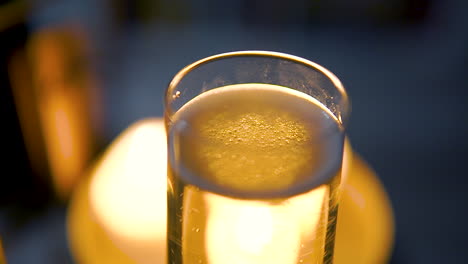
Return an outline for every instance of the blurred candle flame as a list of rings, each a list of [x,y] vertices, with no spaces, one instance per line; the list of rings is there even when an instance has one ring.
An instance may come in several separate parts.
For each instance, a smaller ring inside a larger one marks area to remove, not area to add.
[[[9,71],[16,108],[30,162],[36,176],[46,178],[59,198],[66,200],[86,168],[93,154],[98,133],[98,127],[94,121],[99,119],[100,113],[94,109],[99,96],[86,57],[86,38],[78,28],[71,26],[59,26],[57,27],[43,28],[36,31],[31,35],[24,50],[16,51],[9,64]]]
[[[29,42],[28,50],[32,69],[33,80],[40,122],[45,144],[48,161],[52,176],[52,182],[59,197],[66,198],[83,172],[91,157],[94,145],[91,120],[91,101],[90,94],[91,84],[90,75],[84,61],[84,38],[73,28],[52,28],[40,30],[34,34]]]
[[[112,144],[92,171],[92,179],[90,185],[90,203],[94,216],[108,234],[117,247],[134,259],[139,263],[162,263],[163,258],[158,262],[158,256],[164,256],[166,232],[166,140],[163,122],[152,123],[143,121],[132,126]]]

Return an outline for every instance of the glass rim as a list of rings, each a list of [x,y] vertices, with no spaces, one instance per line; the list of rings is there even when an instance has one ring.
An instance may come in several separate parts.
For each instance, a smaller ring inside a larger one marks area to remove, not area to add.
[[[179,84],[192,70],[212,62],[228,58],[239,57],[259,57],[277,59],[297,63],[316,71],[331,82],[331,84],[341,97],[338,102],[342,107],[338,113],[332,113],[334,117],[340,124],[341,130],[335,133],[343,133],[346,129],[351,109],[348,95],[340,80],[330,71],[324,67],[314,62],[297,56],[279,52],[256,50],[247,50],[243,51],[238,51],[228,52],[210,56],[196,61],[182,68],[173,78],[169,84],[164,97],[164,115],[166,120],[171,120],[171,116],[178,111],[169,108],[171,102],[174,98],[173,95]],[[271,199],[291,196],[306,192],[330,181],[335,177],[337,172],[336,168],[337,164],[341,164],[343,155],[338,155],[334,159],[330,160],[319,170],[315,172],[316,176],[312,179],[290,187],[284,190],[268,190],[260,192],[255,192],[240,190],[212,183],[197,175],[183,165],[174,167],[182,181],[192,184],[210,192],[230,197],[237,197],[243,199]],[[177,164],[176,160],[175,153],[168,153],[168,160],[170,164]],[[166,129],[184,129],[177,126],[184,125],[175,123],[170,125],[166,122]],[[172,133],[168,131],[168,145],[174,145],[173,140]],[[329,133],[325,136],[332,136]],[[328,107],[323,105],[330,111]]]
[[[176,73],[170,82],[166,90],[164,100],[164,115],[175,113],[168,113],[168,105],[172,98],[172,91],[176,88],[179,83],[189,72],[202,65],[209,62],[232,57],[245,56],[250,56],[269,57],[283,59],[303,64],[317,70],[329,79],[341,95],[346,107],[343,111],[345,118],[342,118],[343,114],[335,116],[343,128],[347,127],[347,123],[350,113],[350,103],[348,95],[343,85],[337,76],[331,72],[331,71],[320,65],[307,59],[297,56],[281,52],[258,50],[246,50],[242,51],[235,51],[222,53],[206,57],[196,61],[186,66]]]

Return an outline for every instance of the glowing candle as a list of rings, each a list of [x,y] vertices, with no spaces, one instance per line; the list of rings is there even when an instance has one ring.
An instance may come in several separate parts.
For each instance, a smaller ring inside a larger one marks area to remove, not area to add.
[[[118,248],[139,263],[164,263],[165,248],[166,204],[166,139],[162,120],[152,122],[144,121],[135,124],[126,130],[110,147],[97,164],[92,172],[92,179],[90,185],[90,206],[94,216]]]
[[[80,264],[99,264],[103,263],[128,264],[165,263],[166,247],[166,139],[163,121],[159,119],[148,119],[136,123],[122,133],[112,144],[90,172],[90,182],[85,181],[75,193],[71,202],[68,221],[68,229],[72,252]],[[202,197],[193,194],[188,204],[201,202],[195,199],[203,199],[208,205],[208,217],[205,230],[189,229],[187,231],[203,233],[202,238],[207,240],[208,263],[216,264],[247,263],[289,263],[294,260],[310,263],[311,256],[300,255],[301,249],[297,242],[303,236],[308,236],[307,232],[313,232],[315,225],[319,224],[317,214],[326,203],[317,206],[327,195],[325,188],[316,188],[306,200],[293,199],[289,205],[274,205],[257,202],[241,206],[236,200],[224,197],[228,202],[219,203],[220,199],[209,199],[217,194],[209,194]],[[340,208],[335,259],[335,263],[353,263],[357,264],[384,263],[390,253],[393,237],[393,226],[391,210],[387,197],[376,176],[356,154],[351,160],[351,148],[346,147],[344,170],[349,172],[345,181],[343,199]],[[272,243],[275,237],[281,237],[284,243]],[[305,206],[317,208],[315,210],[301,210]],[[258,254],[266,250],[269,254]],[[217,209],[210,212],[209,207]],[[308,219],[303,222],[296,219]],[[196,242],[197,238],[187,242]]]

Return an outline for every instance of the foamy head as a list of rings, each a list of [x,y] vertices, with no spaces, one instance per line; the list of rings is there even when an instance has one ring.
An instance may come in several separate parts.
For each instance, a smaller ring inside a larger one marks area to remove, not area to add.
[[[174,117],[170,138],[175,141],[171,146],[175,148],[170,150],[171,166],[178,176],[186,182],[217,193],[242,197],[275,197],[286,196],[306,191],[325,182],[336,174],[340,167],[343,136],[341,128],[332,114],[315,99],[303,93],[285,87],[263,84],[242,84],[222,87],[211,90],[196,97],[181,108]]]

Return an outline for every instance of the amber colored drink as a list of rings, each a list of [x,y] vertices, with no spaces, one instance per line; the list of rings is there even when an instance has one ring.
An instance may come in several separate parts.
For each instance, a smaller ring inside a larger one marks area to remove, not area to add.
[[[307,94],[281,86],[254,83],[231,85],[213,89],[196,96],[177,111],[169,122],[168,235],[168,263],[252,264],[323,263],[332,263],[337,208],[344,135],[341,125],[326,107]]]

